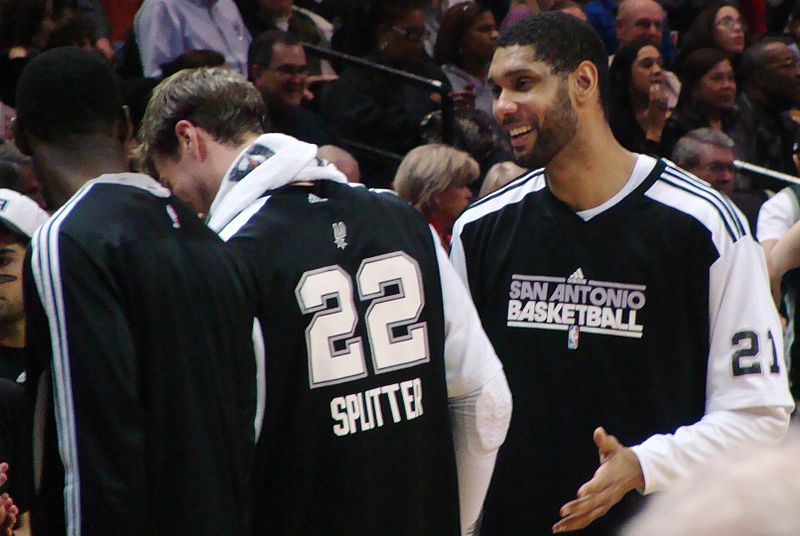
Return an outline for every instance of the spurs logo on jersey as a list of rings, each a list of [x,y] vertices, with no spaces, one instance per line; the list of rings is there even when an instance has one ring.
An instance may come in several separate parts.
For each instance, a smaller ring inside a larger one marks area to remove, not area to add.
[[[512,327],[568,331],[570,338],[568,344],[573,350],[577,345],[577,331],[589,333],[636,338],[642,338],[644,327],[637,323],[637,313],[646,305],[646,286],[628,283],[587,280],[580,268],[567,278],[536,275],[513,274],[509,287],[509,298],[507,310],[507,326]]]

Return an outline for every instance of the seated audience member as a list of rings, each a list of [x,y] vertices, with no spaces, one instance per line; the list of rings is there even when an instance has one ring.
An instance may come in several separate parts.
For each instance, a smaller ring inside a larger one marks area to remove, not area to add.
[[[469,1],[457,4],[448,9],[441,22],[434,50],[434,60],[441,66],[453,89],[454,99],[468,102],[476,108],[488,114],[492,114],[492,95],[487,83],[488,70],[499,34],[492,12],[481,4]]]
[[[720,49],[726,54],[733,64],[737,63],[745,47],[745,34],[747,30],[747,25],[738,9],[726,0],[714,0],[705,7],[696,18],[682,40],[679,56],[676,64],[679,65],[690,53],[701,48],[715,47]]]
[[[318,152],[318,156],[324,160],[332,164],[347,177],[348,182],[353,183],[361,183],[361,176],[359,164],[352,154],[345,150],[334,145],[324,145],[319,147]]]
[[[490,168],[484,179],[477,198],[481,198],[501,188],[515,179],[527,171],[512,161],[509,161],[497,163]]]
[[[734,107],[736,99],[736,83],[734,70],[728,57],[718,48],[705,48],[694,51],[681,63],[680,71],[682,83],[681,91],[676,108],[665,124],[662,134],[661,147],[661,155],[670,155],[677,140],[690,131],[698,128],[707,127],[723,132],[730,133],[735,126],[736,118]]]
[[[702,466],[691,476],[674,488],[655,498],[622,532],[622,536],[690,536],[705,535],[750,536],[758,535],[789,536],[800,534],[800,466],[797,462],[800,457],[800,443],[796,431],[790,431],[788,440],[778,445],[751,447],[728,453]]]
[[[165,78],[181,70],[202,67],[220,67],[225,66],[225,56],[218,52],[213,50],[194,49],[183,53],[173,60],[163,64],[160,67],[162,73],[162,77]]]
[[[517,22],[528,16],[536,14],[546,9],[553,0],[544,0],[540,1],[534,0],[512,0],[510,9],[502,21],[500,27],[501,33],[512,26]]]
[[[439,107],[440,95],[399,81],[384,74],[349,66],[342,73],[340,79],[327,85],[321,99],[321,111],[331,125],[346,139],[402,155],[421,142],[421,122],[426,115]],[[370,31],[373,41],[368,60],[425,77],[442,81],[449,90],[449,83],[442,70],[424,55],[425,15],[421,0],[386,0],[376,3],[373,15],[363,31]],[[392,179],[397,164],[390,161],[377,164],[361,160],[365,178],[370,185],[387,185]]]
[[[295,8],[293,0],[234,0],[239,8],[243,21],[254,38],[265,31],[278,30],[290,34],[300,42],[308,43],[314,45],[328,45],[329,39],[324,37],[322,32],[313,19],[306,11]],[[321,66],[318,58],[312,56],[310,64],[310,69],[313,74],[320,74]]]
[[[577,2],[570,0],[557,0],[552,6],[550,10],[555,11],[561,11],[567,13],[576,17],[583,21],[588,22],[587,16],[582,6]]]
[[[0,188],[10,189],[20,193],[34,200],[41,208],[46,209],[46,203],[41,191],[41,185],[31,159],[19,152],[12,143],[7,142],[0,144]]]
[[[738,71],[741,87],[737,98],[738,126],[731,134],[737,146],[737,158],[788,174],[795,174],[796,170],[791,156],[797,126],[787,112],[800,100],[800,64],[796,55],[786,44],[779,42],[761,42],[748,48],[743,55]],[[778,190],[784,185],[775,180],[753,178],[751,182],[754,187]]]
[[[421,211],[430,225],[435,229],[441,240],[442,245],[449,251],[451,233],[453,224],[461,212],[473,198],[469,185],[479,177],[480,169],[477,162],[466,153],[443,144],[429,144],[412,149],[401,162],[394,180],[394,188],[397,193]]]
[[[0,4],[0,101],[13,108],[15,107],[15,89],[20,73],[31,57],[45,48],[54,24],[54,9],[53,0],[3,0]]]
[[[115,59],[116,53],[115,48],[122,45],[132,26],[135,15],[141,5],[142,0],[75,0],[75,6],[80,13],[89,20],[93,27],[96,38],[95,47],[111,60]]]
[[[663,66],[670,63],[675,51],[666,28],[666,15],[662,6],[653,0],[625,0],[620,4],[615,23],[616,35],[616,51],[628,44],[643,40],[657,47],[662,56]],[[670,110],[676,106],[681,84],[676,75],[667,69],[663,69],[664,80],[662,86],[666,96],[668,106]],[[610,54],[609,65],[613,62],[614,55]]]
[[[800,0],[794,4],[794,6],[790,14],[788,22],[786,27],[786,31],[793,41],[790,47],[796,54],[800,55]]]
[[[57,21],[48,37],[46,48],[48,49],[63,46],[76,46],[90,51],[95,50],[95,34],[91,22],[79,13],[70,11],[66,13]]]
[[[139,51],[145,77],[159,77],[161,73],[161,65],[170,62],[188,50],[201,49],[215,50],[223,54],[229,67],[245,75],[247,71],[247,52],[251,37],[233,0],[145,0],[136,15],[134,22],[134,35]]]
[[[272,30],[260,34],[251,44],[248,54],[248,61],[250,78],[261,94],[268,110],[270,131],[287,134],[301,140],[318,145],[340,144],[339,138],[320,116],[302,106],[302,102],[307,88],[308,64],[305,52],[301,43],[296,37],[278,30]]]
[[[758,213],[762,205],[768,198],[768,194],[762,190],[751,190],[735,191],[735,170],[733,165],[735,145],[732,139],[721,131],[709,128],[699,128],[688,133],[679,139],[671,154],[671,159],[679,166],[708,182],[716,189],[726,194],[746,216],[751,230],[755,231]]]
[[[656,46],[644,39],[623,46],[616,54],[609,70],[610,86],[610,125],[616,139],[627,149],[636,152],[652,154],[658,154],[663,129],[668,113],[668,105],[664,88],[664,74],[662,57]]]

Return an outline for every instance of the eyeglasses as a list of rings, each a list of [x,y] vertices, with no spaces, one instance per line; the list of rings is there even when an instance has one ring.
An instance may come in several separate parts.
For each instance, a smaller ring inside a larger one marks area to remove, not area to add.
[[[307,76],[309,72],[307,65],[283,64],[271,70],[283,76],[289,77],[297,75],[301,77]]]
[[[735,173],[736,169],[732,162],[728,163],[717,161],[715,161],[710,163],[703,166],[702,167],[708,171],[714,173],[722,173],[724,172]]]
[[[409,41],[413,43],[420,43],[424,41],[428,36],[428,32],[426,29],[416,28],[403,28],[396,26],[392,25],[391,29]]]
[[[747,23],[740,18],[735,18],[731,16],[725,16],[715,23],[716,26],[722,28],[729,30],[733,29],[738,26],[743,32],[747,31],[748,27]]]

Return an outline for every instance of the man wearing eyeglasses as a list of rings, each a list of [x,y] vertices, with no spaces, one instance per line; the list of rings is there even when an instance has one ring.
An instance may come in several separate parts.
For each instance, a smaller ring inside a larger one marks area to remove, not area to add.
[[[273,30],[262,33],[251,45],[248,54],[248,72],[251,80],[261,94],[269,113],[270,130],[290,135],[298,139],[321,146],[326,145],[340,145],[340,139],[321,117],[301,105],[306,93],[309,69],[306,56],[302,45],[298,39],[284,32]]]

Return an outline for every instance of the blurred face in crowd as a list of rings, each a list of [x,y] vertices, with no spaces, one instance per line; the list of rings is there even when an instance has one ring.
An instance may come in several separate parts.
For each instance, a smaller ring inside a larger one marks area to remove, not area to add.
[[[26,247],[19,243],[19,239],[12,233],[2,228],[0,232],[0,325],[7,325],[21,321],[24,317],[24,311],[22,293],[22,277],[23,263]]]
[[[631,68],[632,91],[639,94],[649,96],[650,87],[654,84],[664,82],[664,77],[663,62],[662,57],[658,49],[652,45],[646,45],[639,50]]]
[[[734,159],[734,155],[733,150],[710,144],[702,144],[697,165],[692,167],[685,167],[688,171],[708,182],[716,189],[729,196],[733,191],[735,172],[733,165]]]
[[[489,82],[494,94],[493,112],[497,121],[510,137],[515,162],[524,168],[538,168],[547,164],[572,140],[577,130],[577,116],[571,105],[567,73],[553,74],[548,63],[536,61],[533,46],[515,46],[497,48],[489,72]]]
[[[462,57],[472,57],[488,63],[491,59],[495,49],[496,42],[499,36],[495,19],[491,11],[487,10],[480,14],[473,22],[464,35],[461,43]]]
[[[719,108],[727,110],[732,108],[734,104],[736,96],[736,84],[734,71],[728,59],[726,59],[715,65],[704,75],[700,79],[694,89],[692,97],[694,102],[706,107]]]
[[[745,45],[745,33],[747,26],[738,10],[731,6],[725,6],[718,10],[714,18],[713,31],[714,39],[725,52],[733,56],[737,56],[743,52]]]
[[[268,109],[277,111],[288,110],[300,105],[302,101],[308,72],[306,57],[302,45],[288,45],[281,43],[273,44],[271,62],[266,68],[260,67],[254,78],[254,83],[264,99]]]
[[[767,53],[767,60],[761,65],[757,75],[760,80],[760,85],[767,95],[778,102],[788,104],[800,102],[800,66],[796,54],[786,44],[777,42],[768,44]]]
[[[583,10],[577,7],[568,7],[558,10],[560,11],[569,14],[585,22],[588,22],[587,16]]]
[[[616,25],[617,38],[620,46],[640,39],[644,39],[657,46],[661,43],[663,31],[664,13],[662,8],[655,2],[651,0],[627,0],[620,7],[620,13],[617,18]]]
[[[426,37],[425,20],[425,13],[418,9],[409,11],[399,17],[390,26],[382,25],[378,31],[378,51],[383,61],[389,65],[402,68],[413,64],[422,56],[424,49],[424,41]]]

